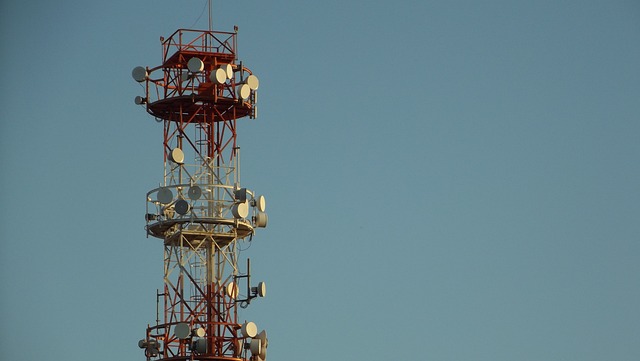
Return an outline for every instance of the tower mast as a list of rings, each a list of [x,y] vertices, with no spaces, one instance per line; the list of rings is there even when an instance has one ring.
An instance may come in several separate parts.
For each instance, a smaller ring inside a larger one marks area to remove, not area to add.
[[[155,67],[136,67],[132,72],[133,79],[144,85],[145,94],[135,98],[136,104],[143,106],[163,127],[163,147],[164,175],[159,186],[146,194],[146,234],[162,240],[164,249],[163,289],[158,292],[158,313],[156,323],[147,327],[144,338],[137,343],[144,351],[147,359],[174,361],[182,360],[259,361],[266,359],[266,331],[259,332],[254,322],[240,322],[238,306],[245,308],[254,298],[266,296],[265,283],[251,284],[250,261],[240,259],[240,244],[252,239],[257,229],[266,227],[265,198],[242,186],[240,176],[240,149],[237,143],[237,121],[243,118],[256,118],[258,79],[237,57],[237,28],[232,32],[212,31],[212,6],[209,0],[209,30],[179,29],[166,39],[162,38],[162,63]]]

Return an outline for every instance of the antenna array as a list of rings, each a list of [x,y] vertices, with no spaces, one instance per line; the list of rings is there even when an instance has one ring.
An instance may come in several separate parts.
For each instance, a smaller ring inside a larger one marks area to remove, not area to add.
[[[148,359],[187,360],[265,360],[268,342],[265,330],[259,332],[254,322],[239,322],[238,307],[247,307],[254,298],[266,296],[265,282],[252,285],[249,258],[243,271],[239,259],[241,242],[251,241],[257,229],[268,226],[265,197],[240,185],[240,149],[237,144],[237,121],[242,118],[256,118],[259,80],[237,57],[237,32],[217,32],[211,30],[211,1],[209,1],[209,31],[180,29],[167,38],[162,38],[163,56],[161,65],[154,67],[135,67],[132,72],[133,79],[144,85],[145,92],[133,100],[163,125],[163,145],[164,175],[160,186],[149,191],[146,196],[146,235],[164,240],[164,286],[158,293],[157,322],[147,327],[144,338],[137,343]]]

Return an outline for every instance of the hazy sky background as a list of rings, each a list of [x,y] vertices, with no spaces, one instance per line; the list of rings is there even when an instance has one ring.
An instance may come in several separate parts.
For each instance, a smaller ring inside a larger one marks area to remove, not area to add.
[[[269,361],[378,360],[394,359],[508,361],[636,361],[640,359],[640,1],[214,1],[214,29],[228,31],[239,25],[239,58],[260,77],[259,120],[243,120],[239,127],[243,184],[266,195],[270,224],[254,238],[250,251],[254,279],[267,281],[268,297],[255,302],[241,316],[269,331]],[[155,317],[155,289],[162,286],[162,244],[144,235],[145,194],[162,180],[162,127],[132,101],[143,90],[130,78],[133,66],[161,64],[160,36],[168,36],[179,28],[207,28],[206,0],[0,1],[0,246],[0,358],[8,360],[145,360],[137,342]]]

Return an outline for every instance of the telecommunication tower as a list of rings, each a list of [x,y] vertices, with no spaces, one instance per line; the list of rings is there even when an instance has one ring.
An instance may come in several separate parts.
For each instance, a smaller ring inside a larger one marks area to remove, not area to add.
[[[132,72],[133,79],[143,85],[144,95],[135,97],[135,103],[144,107],[163,127],[164,176],[159,186],[146,194],[146,234],[164,241],[164,286],[156,295],[156,322],[148,326],[138,345],[144,352],[147,359],[173,360],[265,361],[268,342],[265,330],[259,332],[255,323],[240,319],[238,310],[248,306],[254,298],[266,296],[265,282],[251,284],[250,259],[240,259],[240,250],[252,239],[257,228],[266,227],[265,198],[242,186],[240,178],[240,149],[237,143],[236,122],[242,118],[256,118],[258,79],[237,57],[237,27],[231,32],[212,31],[209,24],[209,30],[179,29],[167,38],[160,38],[162,46],[162,63],[155,67],[135,67]]]

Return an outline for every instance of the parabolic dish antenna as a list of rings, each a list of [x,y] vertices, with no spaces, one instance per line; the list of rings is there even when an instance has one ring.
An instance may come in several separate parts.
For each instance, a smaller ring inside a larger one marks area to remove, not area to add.
[[[135,104],[139,105],[144,104],[145,100],[145,98],[141,96],[136,96],[134,101],[135,103]]]
[[[258,212],[255,217],[255,223],[257,227],[265,228],[267,226],[268,222],[268,216],[266,213],[262,212]]]
[[[232,298],[235,299],[237,298],[238,294],[238,287],[236,283],[234,282],[229,282],[231,283],[227,284],[225,290],[227,295]]]
[[[201,197],[202,193],[202,191],[200,187],[196,185],[192,186],[191,186],[188,191],[188,197],[192,200],[197,200]]]
[[[188,213],[190,211],[190,207],[189,203],[185,200],[183,199],[181,199],[177,201],[176,200],[175,207],[176,212],[180,214],[180,215],[184,215]]]
[[[259,86],[259,80],[257,76],[253,75],[249,75],[246,80],[246,84],[248,85],[251,90],[257,90]]]
[[[255,337],[257,334],[257,327],[255,323],[251,322],[246,322],[242,325],[241,330],[241,332],[244,337],[251,338]]]
[[[252,354],[252,355],[256,355],[260,354],[262,348],[261,341],[260,339],[255,338],[251,340],[250,345],[250,350]]]
[[[199,58],[195,57],[193,57],[188,61],[187,66],[190,72],[194,73],[198,73],[203,71],[204,69],[204,63]]]
[[[200,328],[202,327],[193,330],[194,337],[195,336],[200,337],[204,337],[206,333],[204,328]]]
[[[184,162],[184,155],[183,151],[179,148],[175,148],[170,152],[169,157],[171,161],[177,164],[183,164]]]
[[[251,91],[251,90],[250,86],[246,84],[242,84],[238,89],[238,94],[241,99],[245,100],[249,98]]]
[[[132,71],[132,76],[135,81],[139,82],[143,82],[147,79],[148,75],[148,74],[147,70],[143,67],[141,66],[137,66],[139,67],[135,67]]]
[[[178,323],[174,328],[174,335],[180,339],[185,339],[189,336],[190,332],[189,325],[188,323]]]
[[[261,212],[265,212],[266,208],[266,200],[264,196],[262,195],[261,195],[257,198],[256,203],[256,205],[259,211]]]
[[[225,83],[227,79],[227,72],[223,68],[219,68],[210,74],[210,80],[215,83],[220,85]]]
[[[262,330],[256,337],[261,340],[263,348],[267,348],[268,346],[268,342],[266,330]]]
[[[257,288],[257,293],[259,297],[265,297],[266,295],[266,286],[265,282],[259,282]]]
[[[243,341],[239,339],[238,339],[236,343],[234,344],[235,348],[234,353],[236,357],[239,357],[242,353],[244,349],[243,346]]]
[[[233,204],[232,208],[232,212],[235,218],[245,218],[248,216],[249,210],[248,204],[245,202],[241,203]]]
[[[171,203],[173,199],[173,195],[170,189],[163,187],[164,188],[160,188],[157,194],[158,200],[160,203],[165,204]]]
[[[225,70],[227,78],[230,79],[232,79],[234,74],[233,68],[231,64],[227,64],[222,67]]]

